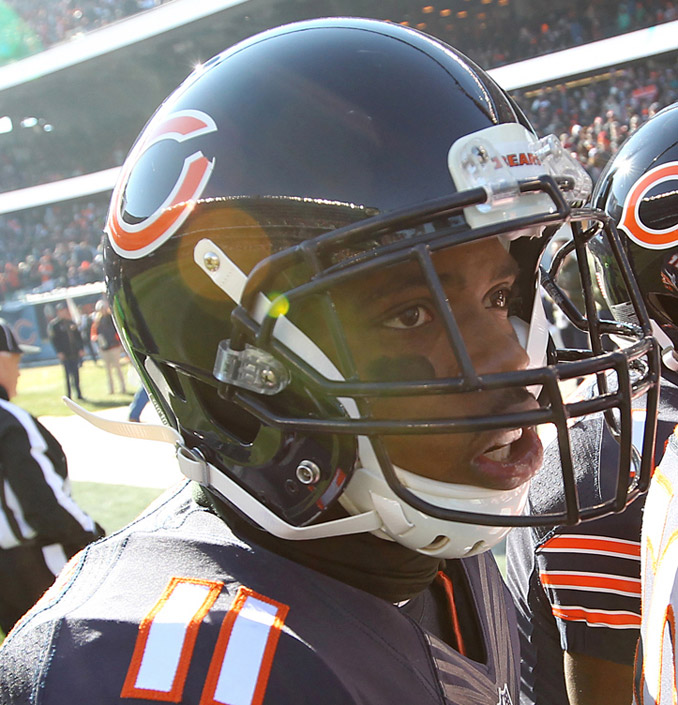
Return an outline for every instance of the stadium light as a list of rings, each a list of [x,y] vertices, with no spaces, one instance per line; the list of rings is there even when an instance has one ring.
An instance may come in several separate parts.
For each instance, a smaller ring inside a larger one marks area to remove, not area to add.
[[[11,132],[13,129],[13,124],[11,118],[8,116],[0,117],[0,134],[5,134]]]

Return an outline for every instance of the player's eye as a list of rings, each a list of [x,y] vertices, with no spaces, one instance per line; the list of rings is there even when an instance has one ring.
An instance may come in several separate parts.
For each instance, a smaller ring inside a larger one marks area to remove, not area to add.
[[[512,296],[512,291],[510,287],[502,286],[491,292],[488,296],[488,301],[489,307],[499,309],[508,309]]]
[[[431,321],[433,317],[429,310],[424,305],[412,305],[401,311],[396,315],[387,319],[382,323],[386,327],[396,329],[411,329],[419,327]]]

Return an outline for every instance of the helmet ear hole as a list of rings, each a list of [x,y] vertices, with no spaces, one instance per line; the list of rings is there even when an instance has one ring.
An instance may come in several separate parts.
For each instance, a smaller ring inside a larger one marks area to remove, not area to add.
[[[190,381],[194,393],[200,401],[200,405],[207,413],[212,425],[217,428],[228,429],[227,433],[239,444],[248,445],[254,442],[261,427],[261,423],[244,409],[231,401],[219,396],[217,389],[194,379]]]

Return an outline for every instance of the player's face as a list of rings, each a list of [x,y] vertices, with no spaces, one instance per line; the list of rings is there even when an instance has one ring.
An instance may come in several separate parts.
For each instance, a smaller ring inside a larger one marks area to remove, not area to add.
[[[413,261],[379,271],[345,287],[338,297],[337,305],[361,377],[369,380],[445,378],[460,375],[460,367],[419,266]],[[508,306],[517,273],[517,264],[497,238],[453,247],[435,254],[434,263],[474,367],[478,375],[519,370],[528,366],[528,356],[518,341],[508,317]],[[393,464],[434,480],[510,490],[528,480],[540,467],[542,455],[541,445],[533,428],[452,434],[383,436]],[[371,410],[375,416],[389,419],[410,418],[457,418],[536,408],[538,403],[524,388],[513,388],[490,392],[406,398],[391,397],[372,400]]]
[[[16,396],[18,379],[20,375],[20,368],[19,366],[21,355],[16,353],[6,352],[0,352],[0,383],[5,389],[10,399]]]

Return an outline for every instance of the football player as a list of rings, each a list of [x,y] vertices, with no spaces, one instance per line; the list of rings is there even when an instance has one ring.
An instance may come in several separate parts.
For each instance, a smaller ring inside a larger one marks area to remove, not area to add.
[[[633,701],[649,705],[675,702],[678,685],[676,678],[676,640],[675,617],[678,572],[674,544],[678,522],[678,509],[675,498],[678,479],[678,441],[675,430],[678,419],[678,355],[675,351],[678,338],[678,104],[674,104],[656,114],[631,137],[617,156],[598,190],[608,212],[618,221],[625,247],[652,320],[656,336],[663,348],[662,359],[661,409],[668,422],[666,430],[659,436],[658,450],[666,450],[653,475],[643,512],[641,540],[641,609],[640,641],[637,653]],[[624,311],[624,301],[616,287],[610,286],[606,293],[613,311]]]
[[[104,242],[108,296],[124,343],[167,426],[118,425],[117,430],[176,442],[180,467],[190,481],[168,493],[131,526],[83,553],[4,643],[0,659],[0,694],[4,703],[29,702],[35,693],[46,703],[145,701],[246,704],[317,703],[517,703],[519,655],[513,609],[490,550],[512,526],[536,521],[563,522],[622,508],[648,479],[649,463],[630,479],[630,399],[654,391],[658,369],[655,345],[640,297],[613,231],[590,210],[577,207],[588,195],[590,180],[553,138],[538,140],[515,104],[483,71],[441,41],[401,26],[368,20],[326,18],[278,28],[248,39],[201,66],[159,109],[132,148],[112,197]],[[564,359],[547,346],[547,327],[539,291],[541,253],[560,226],[571,227],[582,250],[595,234],[608,241],[633,300],[627,323],[599,318],[588,279],[585,293],[591,348]],[[566,419],[593,411],[605,412],[620,441],[619,483],[595,508],[576,503]],[[551,426],[560,438],[566,506],[549,518],[522,515],[529,483],[542,461],[538,424]],[[583,405],[565,406],[558,382],[598,372],[598,393]],[[607,354],[604,338],[621,335],[628,347]],[[646,448],[653,446],[653,423],[647,424]]]
[[[507,541],[508,582],[518,609],[522,658],[522,703],[574,704],[630,702],[632,695],[634,662],[641,621],[641,524],[646,497],[642,495],[623,512],[572,527],[534,527],[513,531]],[[606,213],[615,223],[652,320],[654,333],[662,348],[662,378],[655,459],[658,463],[678,421],[678,359],[673,352],[678,336],[678,291],[676,278],[678,203],[678,106],[674,105],[652,119],[626,142],[598,180],[592,199],[593,205]],[[572,430],[576,463],[582,470],[577,482],[581,493],[591,497],[614,470],[617,455],[616,444],[600,417],[578,421]],[[603,302],[616,320],[624,320],[629,303],[605,246],[595,239],[590,242]],[[546,448],[544,468],[531,485],[529,504],[546,512],[563,500],[548,478],[560,466],[556,449]],[[653,545],[643,560],[649,586],[656,574],[667,498],[665,494],[652,511],[645,509],[646,527],[652,527],[650,541]],[[657,652],[662,638],[653,640],[653,677],[645,686],[645,704],[655,701],[659,679]],[[632,414],[641,425],[647,410],[636,401]],[[675,687],[672,659],[662,672]],[[654,483],[653,497],[659,496],[661,484]],[[654,621],[664,630],[664,616]],[[650,602],[644,597],[644,612]]]

